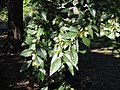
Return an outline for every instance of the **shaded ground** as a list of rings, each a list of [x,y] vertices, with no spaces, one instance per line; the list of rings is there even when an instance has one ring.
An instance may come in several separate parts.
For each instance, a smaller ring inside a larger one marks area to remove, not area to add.
[[[69,77],[71,81],[69,82],[72,82],[73,86],[75,86],[76,90],[120,90],[120,58],[115,58],[110,55],[106,55],[102,53],[98,53],[94,52],[90,54],[87,57],[83,55],[81,58],[81,60],[79,62],[79,72],[76,72],[75,77]]]
[[[111,49],[107,50],[104,48],[102,49],[94,49],[90,54],[86,55],[81,55],[80,58],[78,66],[79,66],[79,71],[80,72],[76,71],[75,77],[70,76],[67,76],[69,82],[73,82],[71,83],[76,89],[74,90],[120,90],[120,59],[118,55],[117,58],[112,55],[111,56],[112,51]],[[5,41],[5,36],[1,36],[0,39],[0,90],[36,90],[38,89],[33,89],[30,87],[29,86],[29,82],[25,75],[24,74],[19,72],[20,70],[20,68],[23,62],[23,58],[18,55],[20,54],[17,53],[9,52],[8,48],[6,49],[7,46],[3,45]]]

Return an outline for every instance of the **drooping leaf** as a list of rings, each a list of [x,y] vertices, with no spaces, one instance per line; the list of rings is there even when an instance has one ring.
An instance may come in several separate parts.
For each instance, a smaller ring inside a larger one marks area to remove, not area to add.
[[[77,52],[78,54],[77,50],[77,46],[74,44],[73,46],[72,44],[71,51],[71,56],[73,56],[73,58],[72,58],[75,65],[77,66],[78,62],[78,56]]]
[[[73,76],[74,76],[74,69],[72,64],[64,54],[63,58],[64,57],[63,59],[66,64],[67,64],[68,68],[68,69]]]
[[[58,58],[58,57],[57,53],[55,53],[51,61],[50,72],[50,76],[56,72],[61,66],[62,62],[61,63],[61,58]]]
[[[86,38],[84,35],[82,38],[82,42],[87,46],[89,47],[90,45],[90,39]]]
[[[42,10],[41,14],[45,21],[47,21],[47,17],[45,12],[43,11]]]
[[[30,66],[32,62],[32,60],[25,62],[22,66],[20,72],[27,70]]]
[[[96,10],[93,8],[89,8],[89,10],[92,16],[95,17],[96,15]]]

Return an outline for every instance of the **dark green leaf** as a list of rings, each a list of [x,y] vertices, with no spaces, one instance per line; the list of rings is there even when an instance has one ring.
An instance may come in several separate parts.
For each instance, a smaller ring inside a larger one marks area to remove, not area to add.
[[[93,31],[90,26],[88,29],[89,34],[92,38],[93,39],[94,32]]]
[[[20,72],[21,72],[28,69],[30,66],[32,62],[32,60],[25,62],[22,66]]]
[[[38,76],[40,80],[44,81],[45,75],[46,75],[46,71],[43,69],[39,69],[39,71]]]

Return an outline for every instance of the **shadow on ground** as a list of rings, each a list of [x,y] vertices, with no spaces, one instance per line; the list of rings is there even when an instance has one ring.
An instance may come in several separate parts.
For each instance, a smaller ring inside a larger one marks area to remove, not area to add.
[[[120,90],[120,59],[119,57],[117,58],[114,57],[110,54],[91,52],[90,54],[86,55],[81,55],[80,58],[78,66],[79,66],[79,71],[76,71],[76,73],[74,77],[71,76],[67,77],[68,82],[69,82],[74,86],[72,87],[77,88],[74,90]]]

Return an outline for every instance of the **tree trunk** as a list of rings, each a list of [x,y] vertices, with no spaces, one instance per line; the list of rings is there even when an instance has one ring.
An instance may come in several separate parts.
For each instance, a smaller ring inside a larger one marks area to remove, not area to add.
[[[21,46],[22,39],[23,33],[23,0],[11,0],[9,1],[8,12],[8,20],[9,34],[10,38],[12,35],[13,42],[16,49],[19,50]]]

